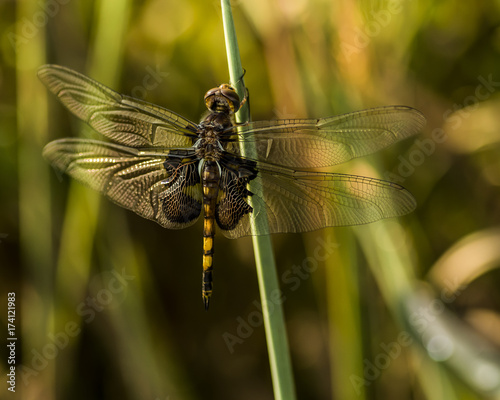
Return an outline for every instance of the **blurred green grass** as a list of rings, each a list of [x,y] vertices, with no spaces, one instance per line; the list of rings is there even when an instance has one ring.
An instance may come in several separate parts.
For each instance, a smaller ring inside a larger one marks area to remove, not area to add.
[[[320,117],[379,105],[404,104],[421,110],[429,121],[418,142],[407,141],[368,159],[343,165],[335,171],[381,176],[401,183],[416,196],[419,206],[413,215],[364,227],[332,229],[301,235],[279,235],[272,238],[283,288],[298,398],[373,399],[473,399],[498,397],[499,310],[500,306],[498,263],[492,230],[500,224],[498,85],[500,78],[499,2],[466,3],[455,1],[299,1],[279,2],[238,0],[233,8],[253,119]],[[123,93],[136,95],[195,120],[204,112],[203,92],[228,79],[219,2],[127,1],[49,2],[23,1],[0,3],[1,46],[0,51],[0,164],[2,188],[0,222],[1,241],[2,293],[16,291],[19,299],[18,333],[24,343],[17,362],[34,370],[26,386],[19,371],[17,384],[24,398],[124,398],[128,399],[273,398],[263,328],[258,320],[259,302],[250,239],[229,241],[217,235],[213,308],[205,314],[199,296],[201,261],[201,225],[174,233],[117,208],[65,177],[57,177],[41,157],[42,146],[54,138],[89,134],[50,96],[36,78],[36,68],[47,62],[69,66]],[[336,244],[332,253],[312,272],[294,281],[287,280],[317,249],[319,241]],[[36,351],[43,356],[73,321],[80,331],[46,363],[33,363]],[[383,368],[367,369],[367,365],[385,361],[382,345],[404,340],[403,333],[411,334],[412,345],[401,345],[400,353]],[[438,363],[444,352],[431,352],[435,337],[445,338],[456,350]],[[230,346],[224,339],[229,332],[242,340]],[[249,323],[248,337],[240,338],[242,321]],[[462,255],[443,269],[452,254]],[[432,313],[423,319],[422,309]]]

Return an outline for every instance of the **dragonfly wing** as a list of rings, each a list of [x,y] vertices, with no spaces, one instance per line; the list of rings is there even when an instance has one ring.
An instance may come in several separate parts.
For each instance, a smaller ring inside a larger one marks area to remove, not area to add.
[[[239,178],[236,174],[231,172],[222,166],[221,171],[221,178],[219,184],[219,196],[216,208],[216,220],[219,227],[227,237],[233,237],[228,233],[236,230],[241,229],[240,225],[249,221],[243,217],[252,212],[252,208],[248,203],[248,197],[251,193],[247,189],[247,184],[250,178]],[[235,237],[244,236],[243,234]]]
[[[55,94],[64,105],[75,115],[84,121],[97,131],[114,142],[131,147],[190,147],[196,139],[197,125],[177,114],[161,107],[128,96],[122,95],[91,79],[79,73],[65,67],[54,65],[45,65],[39,69],[38,76],[51,92]]]
[[[103,194],[118,205],[131,210],[143,217],[152,220],[169,229],[179,229],[192,225],[197,219],[201,211],[202,195],[199,176],[196,164],[179,165],[177,161],[170,165],[168,155],[160,156],[139,154],[139,150],[115,144],[92,140],[72,139],[61,139],[49,143],[44,149],[44,156],[56,169],[69,175],[78,181]]]
[[[234,127],[227,135],[226,150],[238,155],[242,154],[238,140],[255,147],[255,154],[247,153],[250,158],[272,164],[293,168],[322,168],[342,163],[352,159],[374,153],[394,143],[417,134],[425,126],[425,119],[421,113],[413,108],[402,106],[390,106],[370,109],[322,119],[285,120],[258,121],[251,122],[240,127]]]
[[[225,209],[232,217],[226,219],[238,222],[221,227],[223,234],[231,239],[254,234],[251,229],[250,216],[254,214],[256,224],[259,230],[258,234],[265,234],[313,231],[324,227],[357,225],[373,222],[381,219],[405,215],[415,209],[416,203],[412,195],[400,185],[372,178],[334,173],[321,173],[294,171],[279,167],[258,165],[258,174],[254,179],[244,178],[250,183],[252,212],[245,211],[241,204],[234,206],[229,197],[221,199],[219,209]],[[235,174],[223,190],[231,192],[229,185],[241,187],[242,182],[234,183],[238,179]],[[240,190],[239,194],[246,192]]]

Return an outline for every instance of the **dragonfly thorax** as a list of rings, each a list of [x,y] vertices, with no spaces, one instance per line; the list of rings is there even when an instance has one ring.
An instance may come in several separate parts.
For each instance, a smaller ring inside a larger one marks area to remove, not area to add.
[[[231,115],[220,113],[211,113],[198,125],[198,139],[194,146],[196,150],[196,153],[199,158],[214,160],[218,160],[221,156],[224,149],[220,142],[220,138],[225,129],[233,126]]]
[[[226,128],[233,126],[233,120],[231,114],[223,113],[217,113],[213,112],[208,114],[199,125],[199,129],[198,134],[199,137],[212,135],[218,135],[222,133]]]
[[[199,159],[212,160],[216,161],[220,159],[222,155],[223,150],[224,150],[218,139],[213,137],[206,137],[198,140],[194,146],[196,150],[196,154]]]

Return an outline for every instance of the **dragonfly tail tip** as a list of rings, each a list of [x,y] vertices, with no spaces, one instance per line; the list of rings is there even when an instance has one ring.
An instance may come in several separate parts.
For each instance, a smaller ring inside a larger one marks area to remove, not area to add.
[[[205,297],[204,295],[203,300],[205,311],[208,311],[209,307],[210,297],[206,296]]]

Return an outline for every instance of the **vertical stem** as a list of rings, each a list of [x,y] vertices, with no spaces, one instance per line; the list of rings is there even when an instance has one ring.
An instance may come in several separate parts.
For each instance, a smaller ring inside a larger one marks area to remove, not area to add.
[[[296,398],[286,329],[282,305],[282,295],[279,284],[270,237],[259,235],[259,229],[253,218],[254,215],[259,215],[259,219],[266,219],[265,210],[257,210],[250,200],[250,204],[254,207],[251,219],[252,223],[253,241],[260,292],[267,343],[275,398],[279,399],[292,400]],[[229,70],[231,82],[235,87],[240,98],[244,98],[246,91],[242,77],[244,73],[241,63],[232,14],[230,0],[221,0],[222,11]],[[245,104],[237,114],[236,119],[238,123],[249,121],[248,104]],[[256,153],[250,146],[241,144],[243,155],[250,155]],[[259,220],[259,225],[263,224]]]
[[[13,44],[16,56],[16,83],[18,174],[19,251],[23,277],[18,291],[7,281],[8,291],[16,291],[16,302],[21,308],[20,331],[15,333],[22,334],[20,344],[23,354],[27,355],[24,361],[26,366],[32,368],[30,355],[33,349],[40,349],[46,344],[47,334],[53,330],[53,285],[51,277],[54,273],[52,248],[50,190],[50,172],[41,156],[41,148],[48,139],[47,99],[45,90],[38,80],[35,72],[39,65],[45,63],[45,29],[36,29],[35,34],[28,36],[22,29],[25,24],[17,23],[15,33],[17,40]],[[16,394],[21,398],[37,398],[41,392],[46,400],[55,399],[55,385],[56,381],[54,363],[48,363],[44,368],[43,374],[36,373],[27,377],[24,385],[20,378]],[[16,21],[32,20],[34,15],[40,10],[40,5],[34,0],[19,0],[16,5]],[[14,269],[20,265],[12,264],[1,267]],[[17,236],[12,232],[4,232],[12,236]],[[1,300],[6,301],[5,293]],[[3,170],[4,174],[11,173]],[[3,189],[3,196],[7,195]]]
[[[58,259],[56,292],[58,299],[56,306],[56,326],[62,330],[66,323],[74,318],[75,306],[84,299],[93,264],[94,238],[96,233],[101,199],[99,194],[73,181],[68,194]],[[121,0],[113,1],[97,0],[95,4],[94,20],[92,25],[93,37],[91,45],[88,70],[90,76],[110,86],[115,86],[112,82],[117,80],[123,57],[123,46],[124,34],[129,18],[129,12],[131,0]],[[72,362],[77,356],[77,346],[65,348],[64,355],[57,359],[58,366],[57,377],[62,382],[71,382],[74,375],[76,364]],[[57,397],[65,397],[64,385],[58,385]],[[79,322],[84,325],[84,318]]]

